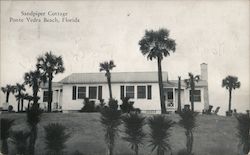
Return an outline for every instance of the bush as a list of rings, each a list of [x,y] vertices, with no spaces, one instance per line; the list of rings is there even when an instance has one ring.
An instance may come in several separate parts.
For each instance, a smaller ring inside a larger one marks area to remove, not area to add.
[[[47,154],[56,155],[62,155],[63,153],[64,148],[66,147],[65,144],[68,139],[70,136],[70,134],[66,133],[66,128],[62,125],[58,123],[51,123],[44,127],[45,133],[45,143],[47,151]]]
[[[14,144],[16,148],[17,154],[20,155],[26,155],[27,153],[27,141],[30,134],[29,132],[21,131],[13,131],[12,133],[12,137],[13,141],[12,141]]]
[[[149,118],[148,123],[148,124],[150,128],[150,146],[152,147],[152,151],[155,151],[153,150],[157,149],[157,155],[164,155],[164,152],[169,150],[170,151],[171,151],[171,147],[169,143],[169,138],[171,134],[169,133],[170,129],[174,124],[174,122],[173,121],[168,119],[163,115],[154,115],[153,117]]]
[[[14,120],[5,118],[1,118],[1,128],[0,126],[1,133],[1,137],[0,137],[2,141],[1,150],[3,154],[8,154],[8,147],[7,140],[9,137],[10,133],[10,129],[12,126],[14,122]]]
[[[80,111],[81,112],[97,112],[95,105],[95,101],[90,101],[89,98],[84,98],[84,103],[83,101],[84,106],[83,107]]]
[[[11,105],[9,105],[8,108],[8,112],[15,112],[13,110],[13,106]]]
[[[101,121],[103,128],[104,126],[105,137],[105,141],[106,141],[109,153],[109,155],[113,155],[114,146],[115,144],[115,140],[118,135],[118,131],[119,131],[118,127],[121,123],[121,112],[117,110],[118,106],[118,101],[113,99],[112,98],[109,102],[109,106],[105,108],[101,111]]]
[[[243,150],[244,154],[247,154],[250,150],[250,115],[248,114],[238,114],[240,115],[236,115],[236,117],[238,121],[238,127],[237,125],[238,132],[237,136],[239,137],[241,146],[242,146],[242,152]]]
[[[134,105],[134,102],[130,102],[129,99],[131,98],[128,97],[126,97],[122,99],[122,104],[120,106],[122,112],[125,113],[129,113],[129,112],[134,110],[133,103]]]

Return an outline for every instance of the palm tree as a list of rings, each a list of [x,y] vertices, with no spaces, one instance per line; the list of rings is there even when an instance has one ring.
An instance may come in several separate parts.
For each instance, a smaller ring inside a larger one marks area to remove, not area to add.
[[[187,140],[186,145],[187,149],[187,153],[190,155],[192,154],[193,142],[194,141],[193,138],[193,130],[196,126],[196,117],[198,114],[198,113],[193,111],[189,109],[188,109],[181,111],[179,114],[181,118],[179,123],[180,123],[181,126],[186,130],[185,132]]]
[[[197,82],[201,79],[200,78],[197,74],[195,77],[192,73],[189,73],[189,79],[185,79],[184,81],[186,84],[187,88],[191,88],[191,95],[190,93],[191,97],[191,110],[194,111],[194,96],[195,86],[195,82]]]
[[[112,100],[110,100],[109,107],[105,108],[101,111],[101,122],[104,128],[105,134],[105,140],[107,144],[109,153],[109,155],[113,155],[114,153],[113,154],[115,144],[115,140],[118,135],[119,128],[118,130],[118,128],[121,123],[121,112],[117,110],[118,105],[115,105],[115,102]],[[117,101],[116,102],[117,104]]]
[[[107,79],[109,90],[110,99],[112,99],[112,95],[111,80],[111,75],[110,71],[115,67],[117,66],[115,65],[113,60],[108,61],[110,62],[106,61],[102,63],[100,63],[100,72],[103,71],[107,72],[105,74],[105,75],[107,78]]]
[[[240,140],[240,143],[242,146],[243,153],[245,154],[249,153],[250,149],[250,115],[248,114],[241,114],[237,116],[236,117],[238,121],[238,127],[237,125],[238,133],[239,134],[237,134]]]
[[[145,117],[143,117],[137,113],[131,113],[123,117],[123,120],[125,128],[125,137],[123,137],[124,140],[130,143],[131,147],[131,148],[135,153],[135,155],[138,155],[139,153],[139,146],[143,144],[143,141],[146,135],[144,131],[143,132],[143,127],[145,123]]]
[[[174,122],[173,121],[168,119],[163,115],[154,115],[154,116],[150,118],[149,117],[148,124],[150,128],[150,146],[152,147],[152,151],[155,151],[153,150],[157,149],[157,155],[164,155],[164,152],[168,150],[171,151],[171,147],[169,143],[169,138],[171,134],[169,133],[170,129],[174,124]]]
[[[144,37],[139,41],[140,49],[143,55],[147,55],[147,59],[151,60],[152,62],[152,59],[157,59],[158,67],[158,78],[160,97],[161,111],[162,113],[166,113],[166,107],[164,101],[163,87],[162,76],[162,68],[161,64],[164,57],[166,57],[170,55],[170,51],[175,52],[176,46],[176,44],[174,40],[170,38],[169,37],[169,30],[165,29],[160,29],[157,31],[149,30],[151,31],[146,30],[145,33]]]
[[[15,86],[10,85],[6,85],[6,87],[1,87],[2,92],[5,93],[6,93],[6,103],[8,103],[9,99],[9,95],[10,93],[14,94],[15,92]]]
[[[42,83],[40,82],[45,82],[46,77],[44,75],[43,77],[41,73],[38,69],[34,71],[32,71],[25,73],[24,78],[24,84],[29,85],[29,87],[32,87],[33,95],[33,104],[38,106],[38,102],[39,98],[37,94],[38,94],[40,84]]]
[[[64,155],[63,150],[65,147],[65,143],[68,139],[70,136],[70,134],[66,133],[66,127],[58,123],[51,123],[44,127],[45,133],[45,145],[46,143],[47,154],[52,155]]]
[[[20,94],[15,95],[17,101],[21,103],[21,108],[19,104],[18,105],[18,109],[20,110],[17,110],[22,112],[23,110],[23,104],[25,96],[25,94],[21,92]]]
[[[181,112],[181,78],[182,77],[178,76],[178,106],[177,111],[178,113]]]
[[[14,122],[14,120],[5,118],[1,118],[1,129],[0,127],[1,131],[1,139],[2,143],[1,150],[3,154],[8,154],[8,146],[7,139],[9,138],[10,134],[10,129],[12,126]]]
[[[16,83],[15,90],[16,88],[17,93],[16,97],[18,102],[18,108],[17,109],[19,113],[20,110],[20,102],[22,101],[23,97],[23,91],[27,90],[25,89],[25,85],[23,84]]]
[[[234,76],[230,76],[230,75],[228,76],[222,80],[222,87],[226,87],[226,88],[229,92],[229,103],[228,112],[231,113],[231,105],[232,91],[233,89],[240,88],[240,84],[242,84],[238,81],[238,77]]]
[[[63,63],[62,57],[60,56],[53,55],[52,52],[46,52],[45,55],[38,57],[37,62],[37,68],[42,71],[42,75],[46,77],[46,81],[48,78],[48,112],[51,112],[52,94],[52,82],[54,75],[58,74],[59,73],[63,73],[65,69]]]
[[[26,155],[27,153],[27,139],[29,138],[30,134],[29,132],[21,131],[13,131],[12,134],[12,140],[14,141],[12,141],[15,145],[17,152],[18,155]]]
[[[34,104],[26,111],[27,123],[30,128],[30,132],[29,145],[29,155],[34,155],[35,151],[35,145],[37,137],[37,131],[38,133],[37,124],[40,122],[42,111],[38,106],[35,105],[37,104]]]

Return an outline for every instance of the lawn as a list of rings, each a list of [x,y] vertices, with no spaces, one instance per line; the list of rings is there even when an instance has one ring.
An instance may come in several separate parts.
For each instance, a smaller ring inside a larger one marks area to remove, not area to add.
[[[66,114],[60,113],[45,113],[42,115],[42,119],[38,127],[39,128],[38,139],[36,145],[36,155],[41,155],[45,154],[45,150],[43,141],[44,133],[43,127],[49,123],[56,122],[60,123],[66,126],[68,129],[67,131],[71,133],[71,137],[67,143],[67,148],[64,150],[69,154],[77,150],[78,150],[86,155],[106,155],[106,147],[104,139],[104,134],[103,129],[99,121],[100,117],[100,113],[70,113]],[[198,126],[195,130],[194,135],[194,141],[193,152],[197,155],[236,155],[238,151],[238,140],[236,135],[237,133],[236,127],[237,123],[236,119],[233,117],[199,115],[197,118]],[[172,129],[172,134],[170,141],[174,155],[175,155],[178,150],[185,148],[186,139],[184,131],[177,123]],[[15,119],[15,123],[12,129],[15,130],[23,130],[27,129],[26,122],[26,114],[14,114],[16,113],[8,114],[0,114],[0,118],[8,118]],[[132,155],[132,153],[127,142],[125,142],[121,139],[122,133],[119,133],[120,137],[117,139],[115,149],[115,155]],[[144,155],[155,155],[155,152],[151,153],[151,148],[149,147],[147,142],[145,142],[145,145],[140,149],[140,153]],[[178,123],[179,116],[175,114],[169,114],[168,117],[174,121]],[[148,126],[144,126],[147,133],[149,133]],[[10,146],[12,154],[14,154],[13,146]],[[120,128],[122,132],[123,128],[122,125]],[[147,117],[151,117],[148,114]]]

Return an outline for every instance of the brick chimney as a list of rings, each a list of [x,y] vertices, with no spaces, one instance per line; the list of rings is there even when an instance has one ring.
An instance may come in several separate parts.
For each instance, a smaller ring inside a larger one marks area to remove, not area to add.
[[[206,86],[204,86],[204,96],[203,94],[204,98],[204,109],[208,109],[209,107],[209,100],[208,85],[208,71],[207,64],[205,63],[203,63],[200,65],[201,69],[201,78],[200,76],[201,80],[203,80],[206,84]]]
[[[208,79],[208,75],[207,64],[206,63],[202,63],[200,66],[201,68],[201,80],[203,80],[207,81]]]

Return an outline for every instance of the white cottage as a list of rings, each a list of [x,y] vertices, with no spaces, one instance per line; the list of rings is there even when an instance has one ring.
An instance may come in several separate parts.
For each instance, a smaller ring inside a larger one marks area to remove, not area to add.
[[[91,100],[94,100],[97,105],[100,99],[104,99],[104,101],[108,101],[109,97],[109,92],[108,87],[107,80],[104,73],[73,73],[60,81],[53,84],[53,93],[52,110],[61,110],[65,112],[69,111],[73,111],[80,110],[83,105],[83,99],[87,97]],[[130,97],[130,100],[134,102],[134,107],[139,108],[146,113],[160,113],[160,102],[158,80],[158,76],[157,72],[112,72],[111,74],[112,88],[113,98],[117,99],[122,104],[121,99],[125,97]],[[208,109],[209,105],[208,92],[208,81],[207,64],[203,63],[201,65],[201,70],[200,81],[196,85],[194,95],[194,106],[195,110],[200,111],[204,109]],[[168,111],[173,111],[177,110],[178,80],[172,80],[168,79],[168,72],[162,72],[163,78],[164,95],[166,106]],[[185,87],[186,86],[183,80],[181,82],[181,100],[182,108],[186,104],[190,104],[190,89]],[[43,86],[40,96],[42,100],[41,103],[41,107],[47,108],[47,102],[48,96],[47,85]]]

